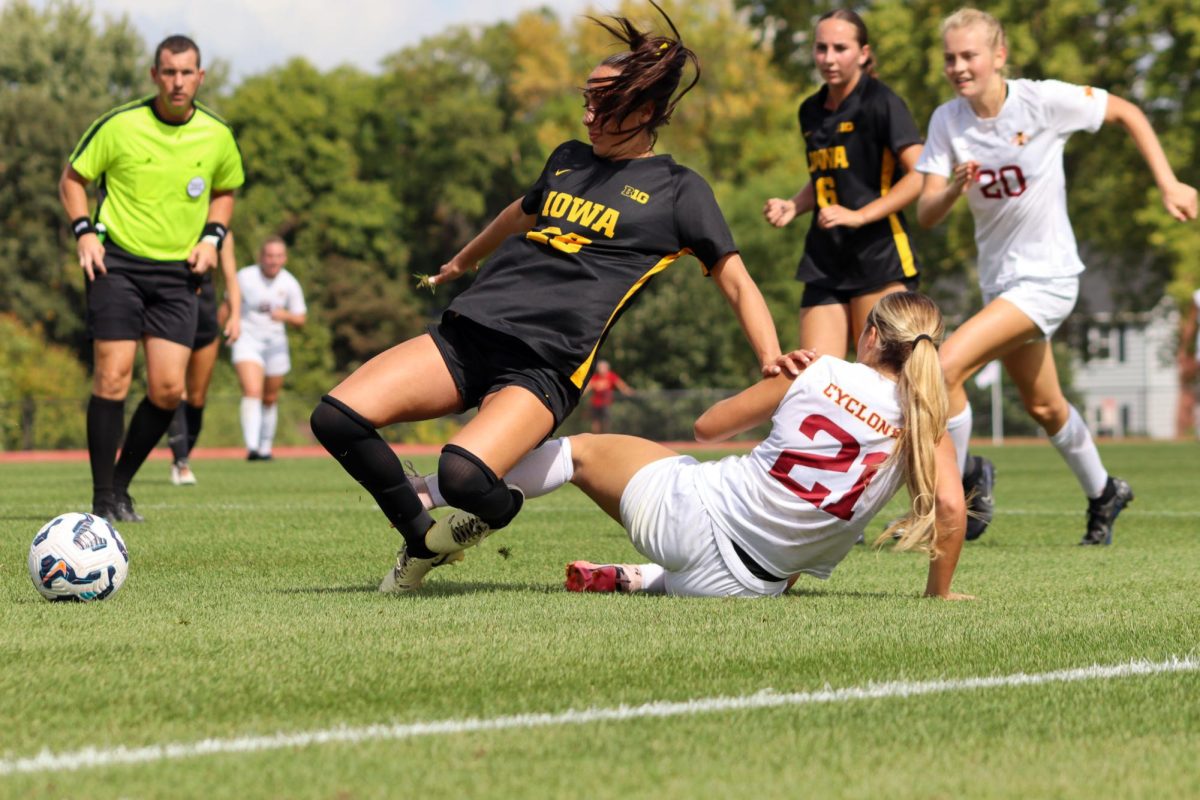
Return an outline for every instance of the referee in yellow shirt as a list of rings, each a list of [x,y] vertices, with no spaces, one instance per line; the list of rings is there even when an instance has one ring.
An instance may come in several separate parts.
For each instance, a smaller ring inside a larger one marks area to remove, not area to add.
[[[194,98],[205,77],[197,44],[185,36],[171,36],[157,46],[151,74],[158,93],[118,107],[93,122],[71,155],[59,181],[59,193],[76,238],[79,263],[87,279],[87,326],[94,353],[93,387],[87,413],[87,433],[93,483],[93,512],[112,521],[140,521],[127,488],[148,454],[163,435],[182,396],[187,363],[197,324],[199,278],[215,264],[234,209],[233,191],[245,181],[241,158],[230,127]],[[144,342],[148,393],[135,411],[123,444],[124,412],[138,341]],[[86,185],[97,182],[97,208],[90,215]]]

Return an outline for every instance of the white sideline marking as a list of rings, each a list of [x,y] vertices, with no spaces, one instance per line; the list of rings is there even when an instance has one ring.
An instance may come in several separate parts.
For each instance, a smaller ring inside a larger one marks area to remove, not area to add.
[[[747,696],[704,698],[680,702],[654,702],[641,705],[498,717],[489,719],[472,718],[418,723],[345,727],[314,731],[154,745],[137,748],[90,748],[58,754],[47,750],[33,757],[0,760],[0,776],[51,771],[65,771],[182,759],[208,755],[258,752],[336,743],[355,743],[416,738],[424,736],[521,729],[645,718],[664,718],[708,713],[877,699],[902,698],[950,692],[992,688],[1015,687],[1200,671],[1200,662],[1191,656],[1154,663],[1142,661],[1038,673],[920,682],[889,682],[849,688],[780,694],[769,688]]]

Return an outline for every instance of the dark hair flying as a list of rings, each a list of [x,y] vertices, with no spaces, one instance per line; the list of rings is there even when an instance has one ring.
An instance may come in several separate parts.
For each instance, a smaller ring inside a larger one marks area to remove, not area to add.
[[[628,49],[607,58],[601,63],[619,70],[619,74],[609,78],[588,81],[586,96],[596,118],[603,124],[611,120],[619,122],[649,103],[651,118],[633,128],[622,130],[630,138],[646,130],[654,142],[658,128],[668,123],[680,99],[698,83],[700,76],[700,64],[697,55],[683,44],[679,32],[669,17],[654,0],[648,0],[666,21],[674,37],[655,35],[641,31],[626,17],[611,17],[609,21],[588,17],[625,44]],[[690,62],[696,71],[691,81],[682,91],[678,91],[686,67]]]

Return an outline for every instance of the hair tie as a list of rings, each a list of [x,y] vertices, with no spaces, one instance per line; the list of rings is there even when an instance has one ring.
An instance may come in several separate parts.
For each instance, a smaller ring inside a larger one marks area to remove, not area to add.
[[[932,336],[926,333],[921,333],[916,336],[912,342],[912,347],[914,347],[923,339],[928,340],[933,344],[933,340]]]

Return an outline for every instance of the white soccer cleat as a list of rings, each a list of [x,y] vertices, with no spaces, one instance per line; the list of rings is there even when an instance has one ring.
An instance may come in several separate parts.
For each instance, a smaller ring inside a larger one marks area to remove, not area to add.
[[[397,553],[396,564],[384,578],[379,587],[380,593],[404,593],[419,589],[429,571],[436,567],[461,561],[466,556],[460,551],[448,554],[440,554],[430,558],[418,558],[410,556],[405,544]]]
[[[425,546],[436,553],[443,554],[456,553],[476,545],[493,532],[491,528],[477,516],[461,510],[455,509],[432,526],[425,535]]]
[[[189,465],[185,463],[183,464],[173,464],[171,468],[171,480],[173,485],[178,486],[191,486],[197,484],[197,480]]]

